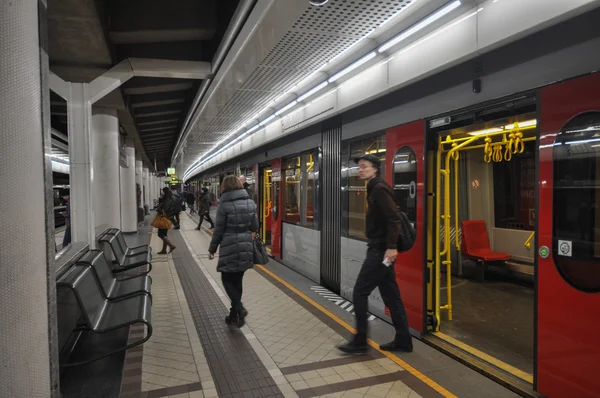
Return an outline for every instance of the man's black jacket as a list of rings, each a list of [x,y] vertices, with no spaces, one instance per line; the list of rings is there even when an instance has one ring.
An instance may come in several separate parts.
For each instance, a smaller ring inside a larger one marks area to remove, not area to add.
[[[366,217],[366,234],[369,247],[382,250],[391,249],[397,249],[398,236],[400,232],[400,227],[402,220],[396,205],[392,188],[383,180],[379,177],[375,177],[367,183],[367,191],[368,209]]]

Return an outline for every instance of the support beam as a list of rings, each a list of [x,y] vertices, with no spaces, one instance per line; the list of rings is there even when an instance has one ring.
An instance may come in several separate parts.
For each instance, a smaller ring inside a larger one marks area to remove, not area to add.
[[[49,85],[51,90],[64,99],[68,101],[69,95],[69,83],[66,82],[61,78],[52,72],[50,70],[49,75]]]
[[[109,32],[109,36],[113,44],[126,44],[149,43],[172,42],[195,41],[209,40],[214,36],[215,30],[213,29],[201,29],[171,29],[149,30],[121,31],[113,31]]]
[[[212,67],[210,62],[190,61],[169,60],[140,58],[128,58],[129,61],[136,77],[144,77],[173,78],[185,79],[204,80],[212,77]]]
[[[93,104],[111,92],[119,87],[134,76],[133,69],[128,59],[126,59],[89,83],[89,100],[91,104]]]
[[[187,82],[181,83],[158,85],[139,87],[135,87],[125,88],[123,91],[128,95],[137,95],[150,94],[170,92],[180,91],[184,91],[190,89],[193,85],[192,83]]]

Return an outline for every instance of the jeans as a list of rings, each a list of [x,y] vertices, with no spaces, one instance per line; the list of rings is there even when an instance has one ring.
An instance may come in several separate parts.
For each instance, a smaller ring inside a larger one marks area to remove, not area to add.
[[[227,294],[231,301],[231,305],[233,310],[240,309],[241,305],[241,301],[243,290],[243,281],[244,271],[240,272],[222,272],[222,282]]]
[[[407,315],[400,294],[399,288],[397,283],[393,264],[388,267],[383,264],[385,250],[369,248],[367,252],[367,256],[361,268],[354,288],[353,295],[354,307],[356,319],[357,331],[356,340],[362,343],[366,343],[368,331],[368,297],[376,287],[378,287],[385,305],[390,311],[392,321],[396,331],[395,341],[407,347],[412,347],[412,341],[409,330]]]

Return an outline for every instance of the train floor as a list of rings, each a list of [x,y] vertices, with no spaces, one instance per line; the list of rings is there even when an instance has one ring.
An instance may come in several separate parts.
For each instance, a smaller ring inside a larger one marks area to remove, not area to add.
[[[91,398],[103,396],[138,397],[383,397],[417,398],[422,397],[518,397],[514,393],[417,339],[413,353],[396,355],[378,350],[378,345],[391,339],[393,332],[392,326],[376,318],[370,320],[372,344],[367,354],[362,356],[342,356],[335,347],[352,337],[353,315],[317,292],[314,283],[274,260],[263,266],[257,266],[245,274],[243,301],[249,312],[246,325],[239,329],[229,328],[223,321],[228,312],[229,303],[216,268],[217,260],[208,260],[207,251],[211,237],[208,230],[195,230],[198,221],[182,213],[181,230],[170,230],[168,236],[177,247],[173,253],[166,255],[155,254],[162,248],[156,229],[144,227],[137,236],[148,239],[153,249],[152,280],[152,321],[154,333],[148,342],[127,352],[126,356],[113,356],[97,362],[94,366],[73,373],[75,380],[67,375],[64,381],[78,384],[68,391],[85,391],[84,396]],[[90,382],[117,385],[118,396],[98,387],[84,386]],[[129,338],[137,337],[142,331],[131,328]]]
[[[534,350],[534,288],[518,282],[513,282],[504,277],[487,272],[485,283],[456,277],[452,278],[452,294],[453,320],[448,322],[446,313],[442,312],[442,317],[440,331],[448,336],[529,374],[533,374]],[[440,298],[443,305],[447,302],[445,289],[442,289]]]

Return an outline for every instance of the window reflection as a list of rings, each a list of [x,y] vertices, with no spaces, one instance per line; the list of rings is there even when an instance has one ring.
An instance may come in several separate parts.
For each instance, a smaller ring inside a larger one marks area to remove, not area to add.
[[[366,182],[358,179],[358,166],[351,160],[350,160],[346,171],[347,175],[348,217],[348,235],[366,240],[365,232],[366,224],[367,197]],[[377,156],[381,161],[381,178],[385,178],[385,158],[386,154],[385,141],[385,135],[356,142],[350,144],[350,159],[369,154]]]
[[[282,201],[284,210],[283,221],[311,228],[315,227],[314,219],[316,198],[317,193],[316,188],[316,179],[318,174],[317,155],[317,151],[311,151],[306,153],[283,160],[283,168],[284,184]]]
[[[600,184],[598,180],[600,176],[600,112],[589,112],[575,117],[564,126],[557,136],[553,151],[554,155],[553,251],[555,263],[564,278],[577,288],[588,291],[600,291],[600,212],[597,207],[600,202]]]
[[[412,225],[416,228],[417,204],[417,165],[416,156],[410,147],[401,147],[394,157],[394,185],[393,187],[395,194],[398,207],[401,212],[405,213]]]

